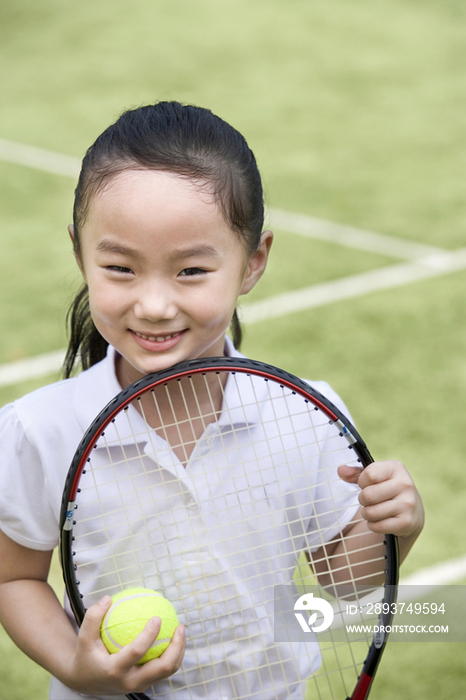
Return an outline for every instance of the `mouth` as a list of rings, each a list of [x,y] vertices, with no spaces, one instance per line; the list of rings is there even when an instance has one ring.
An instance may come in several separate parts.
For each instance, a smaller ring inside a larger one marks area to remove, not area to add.
[[[170,339],[178,337],[184,331],[180,331],[175,333],[160,335],[154,336],[156,335],[149,335],[137,332],[138,331],[133,331],[136,336],[144,340],[147,340],[153,342],[163,342]]]
[[[178,332],[152,334],[139,332],[140,331],[130,330],[134,340],[142,349],[151,353],[161,353],[169,351],[176,347],[181,342],[184,335],[188,332],[186,328]]]

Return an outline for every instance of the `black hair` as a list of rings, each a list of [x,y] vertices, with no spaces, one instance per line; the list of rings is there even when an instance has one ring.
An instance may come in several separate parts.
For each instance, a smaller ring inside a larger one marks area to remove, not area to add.
[[[246,141],[239,132],[209,110],[176,102],[160,102],[124,112],[118,120],[104,131],[86,153],[75,193],[73,216],[75,254],[80,253],[80,232],[87,217],[92,199],[116,175],[128,169],[162,170],[183,176],[209,188],[232,230],[240,237],[248,254],[252,255],[258,247],[263,227],[264,213],[262,184],[255,158]],[[87,286],[83,285],[70,306],[67,318],[70,332],[69,343],[63,367],[66,378],[71,375],[78,359],[83,369],[87,369],[105,357],[108,344],[94,325],[90,312]],[[239,348],[243,336],[236,309],[231,322],[234,345]]]

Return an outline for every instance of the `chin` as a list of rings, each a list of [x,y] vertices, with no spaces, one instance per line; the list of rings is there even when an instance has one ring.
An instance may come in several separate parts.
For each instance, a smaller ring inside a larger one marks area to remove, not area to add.
[[[144,363],[133,365],[133,371],[137,372],[142,375],[145,375],[161,371],[168,369],[183,360],[170,358],[166,358],[157,358],[157,360],[148,361]]]

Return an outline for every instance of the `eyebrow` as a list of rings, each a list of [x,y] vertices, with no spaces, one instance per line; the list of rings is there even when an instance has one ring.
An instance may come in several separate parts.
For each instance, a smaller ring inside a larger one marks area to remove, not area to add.
[[[186,259],[196,257],[218,257],[218,253],[216,249],[208,243],[201,243],[188,248],[183,248],[175,251],[171,257],[176,260]],[[139,258],[141,257],[140,253],[136,250],[119,243],[106,239],[102,239],[95,250],[100,251],[114,253],[129,256],[135,258]]]
[[[202,244],[195,245],[189,248],[182,249],[175,251],[172,257],[176,260],[181,259],[185,259],[195,257],[218,257],[218,253],[216,249],[209,244],[204,244],[200,243]]]
[[[115,253],[132,257],[136,258],[140,257],[139,253],[135,250],[131,248],[115,242],[113,242],[107,239],[103,239],[98,243],[96,250],[106,252]]]

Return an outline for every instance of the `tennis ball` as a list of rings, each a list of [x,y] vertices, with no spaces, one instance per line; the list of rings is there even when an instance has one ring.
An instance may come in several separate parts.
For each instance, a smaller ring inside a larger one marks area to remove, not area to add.
[[[138,663],[140,665],[160,656],[168,646],[178,623],[177,613],[171,603],[158,592],[144,588],[128,588],[112,597],[112,603],[103,620],[101,627],[101,639],[110,653],[117,653],[123,647],[133,641],[152,617],[157,616],[161,618],[162,622],[159,634],[153,645]]]

